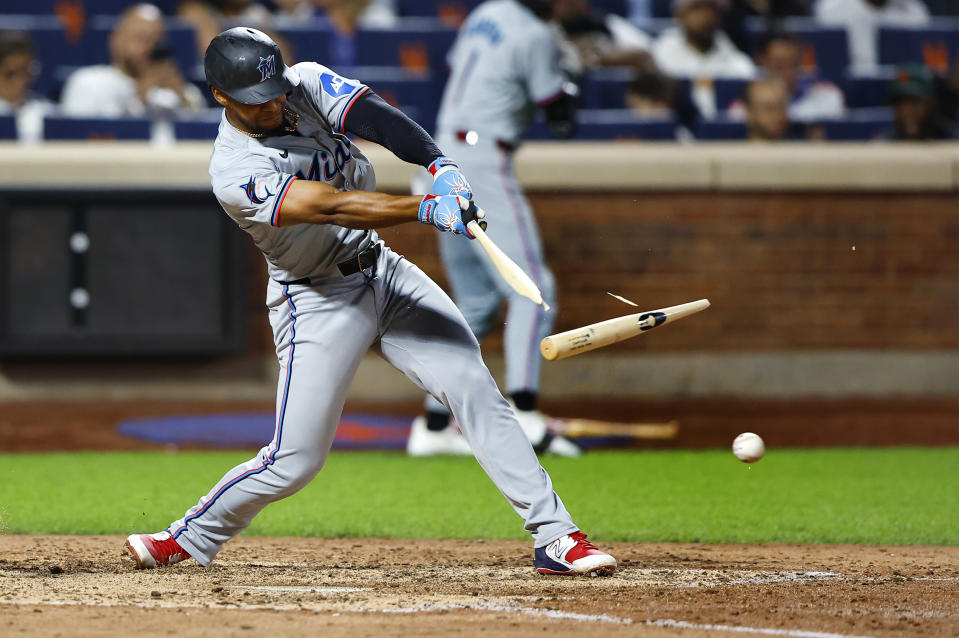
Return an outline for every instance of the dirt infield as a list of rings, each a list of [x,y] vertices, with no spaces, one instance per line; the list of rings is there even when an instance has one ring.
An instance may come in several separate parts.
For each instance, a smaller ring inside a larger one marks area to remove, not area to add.
[[[816,638],[847,636],[959,636],[959,548],[767,545],[609,544],[622,567],[612,578],[541,577],[532,572],[527,543],[354,539],[349,540],[237,538],[222,552],[213,567],[205,570],[191,561],[162,570],[136,572],[121,551],[121,537],[0,536],[0,634],[21,636],[312,635],[338,636],[399,635],[603,635],[688,636],[754,634]]]

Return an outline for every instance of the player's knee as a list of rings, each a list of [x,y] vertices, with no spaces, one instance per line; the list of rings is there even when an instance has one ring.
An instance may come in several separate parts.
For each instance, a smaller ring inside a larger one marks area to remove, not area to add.
[[[285,494],[291,494],[306,486],[318,473],[323,467],[326,457],[308,454],[294,454],[278,460],[272,467],[273,472],[283,484]]]
[[[551,271],[547,268],[542,273],[538,283],[544,300],[555,312],[556,300],[556,289],[555,278]]]

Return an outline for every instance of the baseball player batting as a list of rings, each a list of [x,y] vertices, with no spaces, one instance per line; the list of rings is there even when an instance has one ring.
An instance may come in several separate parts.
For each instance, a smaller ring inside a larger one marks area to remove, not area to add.
[[[374,350],[453,412],[482,467],[519,515],[534,539],[536,569],[544,574],[612,573],[616,559],[594,547],[574,524],[506,401],[484,364],[476,339],[451,299],[417,267],[390,250],[371,228],[418,221],[471,240],[465,224],[477,217],[477,207],[467,198],[443,194],[465,179],[455,163],[444,155],[425,131],[358,81],[344,78],[318,63],[306,62],[287,68],[277,44],[258,30],[238,26],[214,37],[205,54],[205,72],[214,97],[224,108],[210,164],[213,191],[226,213],[249,234],[266,259],[270,278],[266,295],[279,365],[275,436],[253,459],[228,471],[198,503],[161,533],[129,535],[125,544],[139,568],[165,566],[191,557],[204,566],[269,503],[289,496],[310,482],[325,464],[351,381],[366,351]],[[347,137],[352,132],[390,149],[398,158],[430,168],[436,175],[433,193],[422,196],[392,196],[376,192],[372,165]]]
[[[471,183],[443,181],[454,188],[441,193],[476,197],[490,217],[488,236],[535,281],[547,306],[555,308],[555,283],[545,260],[536,220],[515,176],[512,156],[538,107],[543,109],[553,131],[563,137],[572,134],[573,102],[569,82],[560,65],[561,54],[557,37],[546,23],[553,0],[491,0],[478,6],[466,19],[447,58],[451,70],[439,110],[437,142],[452,153]],[[538,343],[551,332],[555,310],[548,312],[519,295],[504,282],[477,244],[440,237],[440,250],[454,297],[476,338],[482,340],[490,331],[504,299],[509,306],[504,329],[505,386],[520,423],[536,451],[576,456],[581,452],[576,444],[549,431],[545,417],[536,409],[541,363]],[[449,412],[442,402],[429,395],[424,415],[415,418],[407,446],[409,455],[470,454],[468,442],[450,423]],[[418,192],[427,192],[425,184]]]

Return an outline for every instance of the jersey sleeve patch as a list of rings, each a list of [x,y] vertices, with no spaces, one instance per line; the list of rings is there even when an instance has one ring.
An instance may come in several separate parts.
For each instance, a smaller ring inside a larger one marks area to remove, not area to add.
[[[339,98],[350,94],[357,88],[355,84],[348,82],[343,78],[331,72],[325,72],[320,75],[320,82],[323,91],[333,98]]]
[[[246,172],[235,172],[213,175],[213,193],[225,211],[245,228],[250,222],[277,226],[280,206],[295,176],[279,172],[263,163],[252,161],[246,167]]]
[[[257,178],[251,175],[247,181],[239,186],[245,193],[251,204],[258,206],[264,203],[276,193],[270,192],[268,180],[262,177]]]

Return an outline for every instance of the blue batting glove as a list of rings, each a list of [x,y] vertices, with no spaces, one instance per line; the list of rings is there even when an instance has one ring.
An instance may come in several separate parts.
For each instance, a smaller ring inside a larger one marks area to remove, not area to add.
[[[471,239],[476,238],[466,225],[471,221],[484,219],[485,212],[477,208],[474,203],[461,196],[440,196],[429,194],[422,198],[418,213],[418,218],[421,223],[430,224],[443,231],[464,235]],[[479,221],[480,226],[485,230],[487,222]]]
[[[473,196],[471,186],[466,178],[453,160],[447,157],[439,157],[429,165],[428,169],[434,180],[431,193],[435,195],[457,195],[471,200]]]

